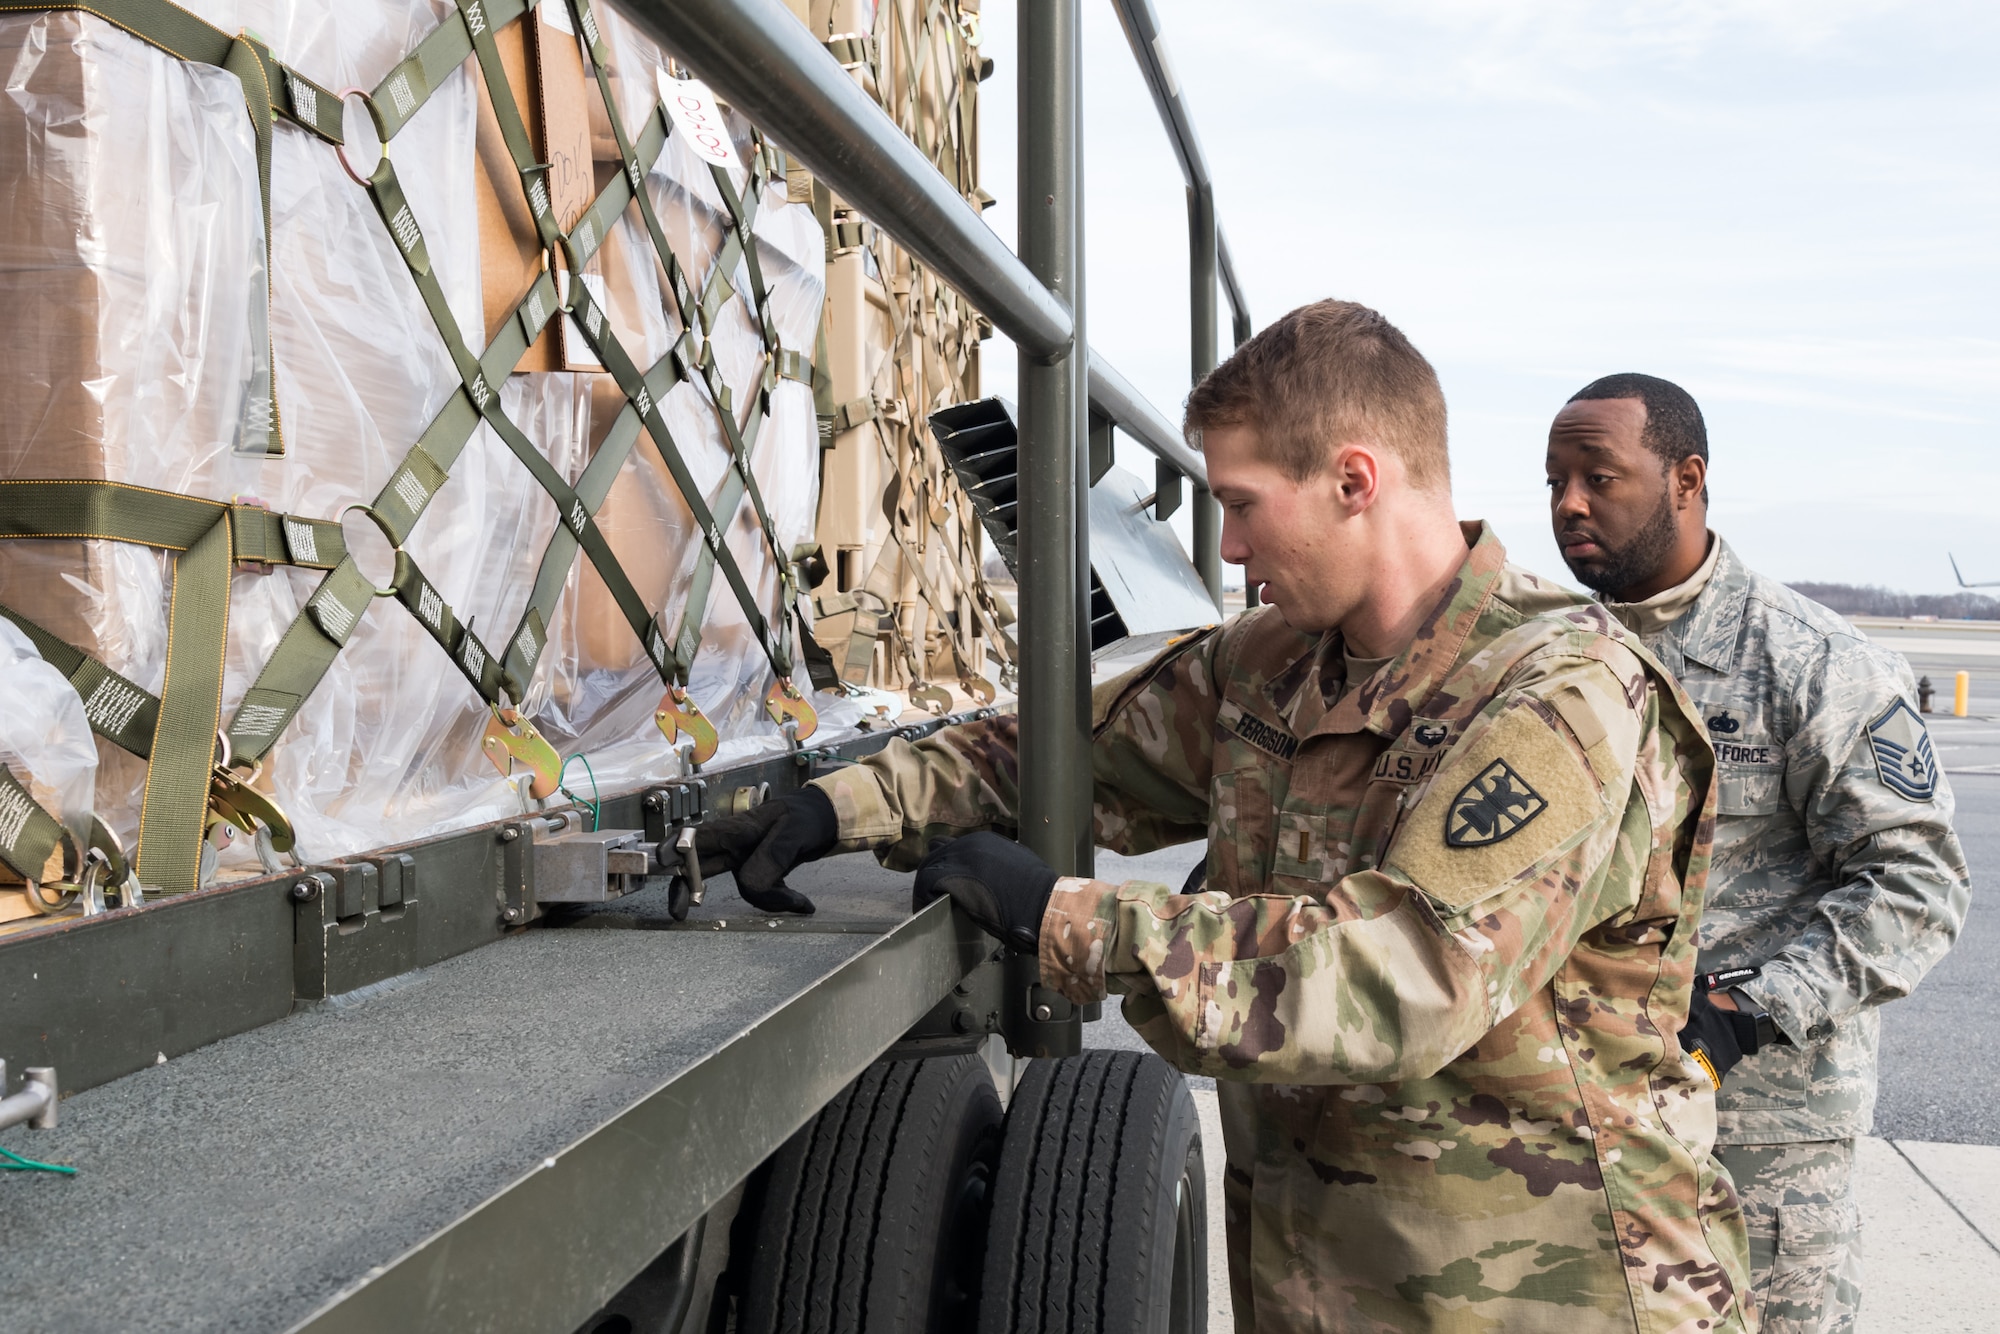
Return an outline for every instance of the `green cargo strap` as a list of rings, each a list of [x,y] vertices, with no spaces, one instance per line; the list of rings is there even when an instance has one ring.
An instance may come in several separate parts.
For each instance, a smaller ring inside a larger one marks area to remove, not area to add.
[[[220,715],[232,560],[229,524],[217,521],[176,560],[169,615],[166,669],[140,817],[137,871],[141,883],[173,894],[197,889]]]
[[[866,65],[873,69],[875,54],[874,39],[868,34],[846,34],[830,38],[824,43],[827,49],[844,68]]]
[[[522,697],[527,682],[513,680],[468,624],[460,621],[439,592],[406,553],[398,552],[393,585],[397,597],[442,648],[488,705],[505,705]]]
[[[72,538],[122,541],[185,552],[218,521],[227,519],[239,560],[270,564],[292,564],[329,568],[345,554],[339,524],[269,511],[257,505],[219,502],[117,482],[88,479],[0,480],[0,538]]]
[[[873,225],[848,215],[836,220],[829,232],[829,259],[852,250],[864,248],[871,244],[875,234]]]
[[[165,676],[153,728],[140,824],[140,879],[167,892],[186,892],[198,887],[200,843],[208,807],[208,787],[216,755],[231,573],[233,568],[232,521],[239,512],[262,516],[262,511],[102,481],[61,480],[0,483],[0,537],[62,537],[126,541],[179,552],[172,575]]]
[[[158,700],[148,691],[12,609],[0,605],[0,614],[17,626],[36,647],[42,658],[66,676],[83,701],[86,717],[95,732],[142,759],[150,757],[159,709]]]
[[[816,369],[812,362],[801,352],[791,349],[780,349],[774,360],[776,374],[781,378],[809,386],[815,383]]]
[[[786,593],[793,592],[789,569],[751,471],[750,449],[762,417],[763,395],[753,404],[750,424],[739,427],[706,336],[720,305],[736,292],[725,278],[741,260],[748,271],[767,353],[777,356],[760,267],[751,238],[755,201],[769,165],[761,148],[752,166],[749,204],[738,195],[726,170],[710,169],[730,217],[731,227],[702,287],[701,305],[697,305],[684,269],[664,233],[642,180],[660,147],[674,124],[664,105],[656,103],[637,151],[626,134],[609,81],[609,59],[587,0],[573,0],[579,28],[588,39],[596,76],[614,138],[627,165],[628,183],[664,271],[684,333],[671,354],[683,375],[701,380],[729,443],[734,471],[726,477],[716,510],[733,518],[743,493],[747,490]],[[715,560],[726,553],[712,540],[700,554],[671,654],[683,674],[697,652]],[[760,607],[746,595],[740,572],[724,571],[780,678],[790,675],[790,615],[781,613],[775,633],[764,621]],[[587,293],[580,292],[572,307],[589,340],[610,337]],[[681,469],[669,458],[669,467],[692,512],[706,511],[705,497],[692,493]],[[621,387],[642,416],[654,416],[659,394],[653,391],[643,400],[632,397],[630,380],[620,379]],[[665,460],[668,450],[678,453],[663,425],[648,421],[648,432]],[[613,215],[601,213],[586,240],[595,241],[608,227]],[[576,244],[582,224],[572,232],[571,256],[588,257]],[[659,664],[667,650],[648,641],[649,652]],[[704,338],[698,353],[692,349],[692,333],[699,328]],[[600,196],[600,205],[614,192],[610,186]],[[718,531],[712,517],[706,530]]]
[[[827,338],[830,316],[823,311],[818,331],[812,383],[816,421],[822,450],[832,449],[835,443],[835,422],[836,410],[833,399],[833,388],[829,369],[829,356]]]
[[[815,637],[804,615],[803,600],[794,603],[793,614],[798,619],[797,634],[800,655],[806,666],[809,680],[815,690],[840,692],[843,687],[842,678],[830,652]]]
[[[488,17],[485,0],[456,0],[460,17],[470,37],[504,143],[516,169],[540,239],[546,248],[553,250],[563,241],[562,231],[555,218],[546,180],[549,165],[535,160],[532,142],[509,84],[499,50],[492,34],[499,21]]]
[[[879,412],[873,396],[849,401],[839,405],[832,415],[832,429],[836,435],[850,430],[876,418]]]
[[[437,277],[431,272],[425,242],[401,190],[392,164],[386,156],[379,164],[368,188],[404,256],[440,335],[458,367],[465,393],[473,406],[556,505],[561,525],[568,528],[641,638],[651,617],[594,521],[591,508],[580,499],[564,477],[501,409],[498,392],[489,387],[503,380],[513,365],[489,368],[467,348]],[[503,330],[517,328],[523,351],[558,310],[555,288],[546,273],[540,275],[515,318],[504,323]],[[509,659],[519,668],[528,648],[539,654],[539,643],[510,640]],[[529,676],[509,674],[505,683],[517,700],[525,693]],[[408,496],[399,496],[403,512],[422,509]],[[498,348],[512,348],[512,343],[495,339]],[[622,176],[610,188],[624,188]],[[662,395],[671,384],[658,386]],[[489,359],[497,347],[488,347]]]
[[[781,678],[790,675],[789,652],[764,616],[756,598],[725,543],[720,526],[666,426],[653,385],[640,374],[609,328],[609,321],[601,315],[590,317],[594,304],[586,288],[579,284],[573,291],[576,318],[593,350],[643,419],[650,439],[680,490],[710,555],[720,564],[747,622]],[[684,630],[682,642],[675,645],[674,655],[684,666],[691,663],[698,640],[698,624],[691,644]],[[740,484],[740,474],[732,472],[725,479],[723,494],[727,498]],[[692,595],[684,621],[701,615]],[[724,512],[735,515],[734,498],[724,500]]]
[[[394,137],[425,104],[436,89],[474,53],[473,39],[467,22],[441,22],[368,94],[369,110],[379,135],[385,143]],[[529,0],[483,0],[483,21],[501,28],[531,8]]]
[[[59,846],[69,840],[64,825],[37,803],[8,766],[0,762],[0,860],[24,880],[40,883],[44,880],[46,863]]]

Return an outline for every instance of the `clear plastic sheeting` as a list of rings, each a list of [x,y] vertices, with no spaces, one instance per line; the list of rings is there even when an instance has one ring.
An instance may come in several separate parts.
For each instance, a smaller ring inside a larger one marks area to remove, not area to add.
[[[395,244],[333,147],[281,119],[273,129],[269,299],[255,150],[240,83],[229,72],[175,59],[85,13],[0,18],[0,180],[14,225],[0,239],[0,304],[13,372],[0,402],[0,478],[105,478],[330,520],[375,496],[460,382]],[[315,862],[519,812],[523,797],[481,754],[488,709],[422,627],[394,600],[377,600],[273,750],[258,781],[293,820],[299,857]],[[587,559],[577,558],[523,707],[564,755],[586,753],[604,792],[683,772],[653,720],[663,687]],[[479,428],[405,546],[410,555],[487,644],[503,644],[523,611],[557,516],[552,502],[490,428]],[[166,640],[168,557],[127,543],[45,541],[0,543],[0,600],[150,689],[161,688]],[[476,197],[477,66],[468,60],[387,147],[461,332],[477,349],[483,323]],[[440,0],[182,0],[216,28],[254,31],[288,65],[328,89],[373,88],[453,8]],[[677,624],[702,544],[652,442],[639,439],[599,519],[621,563],[669,631]],[[717,763],[785,744],[761,710],[771,671],[718,571],[689,688],[725,738]],[[507,377],[502,407],[566,478],[578,478],[624,403],[608,375],[543,371]],[[824,286],[824,240],[809,206],[787,203],[782,180],[761,199],[755,234],[775,327],[785,347],[813,353]],[[812,540],[820,456],[810,387],[779,378],[754,447],[755,474],[785,549]],[[643,367],[666,353],[675,338],[649,237],[629,208],[588,270],[620,341]],[[322,576],[284,566],[234,575],[222,716],[227,720]],[[724,242],[726,215],[705,163],[671,140],[645,183],[681,262],[698,285]],[[682,383],[662,405],[677,444],[712,504],[730,465],[725,437],[704,389]],[[712,341],[741,422],[762,383],[762,347],[742,265]],[[651,110],[662,53],[601,5],[621,113],[634,134]],[[144,765],[103,742],[97,813],[129,846],[137,831]],[[778,571],[746,502],[727,528],[727,542],[771,618],[780,617]],[[256,431],[269,398],[274,379],[286,453],[266,458]],[[857,712],[817,695],[826,736]],[[254,870],[252,852],[240,844],[223,861]],[[599,185],[616,160],[599,152]]]
[[[0,619],[0,694],[9,704],[0,714],[0,759],[40,806],[69,828],[78,848],[88,847],[98,763],[95,742],[81,701],[61,671],[44,661],[28,638],[10,622]]]

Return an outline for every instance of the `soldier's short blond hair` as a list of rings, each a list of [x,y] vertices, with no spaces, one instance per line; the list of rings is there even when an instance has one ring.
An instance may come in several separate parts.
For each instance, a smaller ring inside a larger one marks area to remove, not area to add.
[[[1196,386],[1186,403],[1185,429],[1192,442],[1206,428],[1243,426],[1255,430],[1269,459],[1294,478],[1303,482],[1323,470],[1337,446],[1369,439],[1399,456],[1417,490],[1441,491],[1449,488],[1446,403],[1434,368],[1405,335],[1377,311],[1354,302],[1327,299],[1296,308],[1241,345],[1232,356]]]

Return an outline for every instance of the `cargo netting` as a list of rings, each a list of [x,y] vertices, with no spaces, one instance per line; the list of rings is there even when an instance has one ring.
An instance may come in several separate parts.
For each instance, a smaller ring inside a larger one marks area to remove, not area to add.
[[[952,701],[936,677],[990,701],[987,663],[1010,664],[1006,606],[985,587],[971,510],[922,427],[928,410],[975,394],[980,321],[961,300],[786,159],[611,7],[586,0],[349,0],[335,7],[290,0],[99,0],[0,7],[0,179],[14,224],[0,254],[14,375],[0,402],[0,538],[0,596],[0,613],[82,702],[47,724],[96,734],[94,805],[32,771],[38,740],[1,731],[0,852],[40,911],[81,876],[172,894],[290,860],[324,860],[513,814],[578,782],[577,755],[606,792],[847,729],[889,710],[856,686],[892,685],[933,710]],[[886,3],[799,11],[971,199],[978,67],[973,4]],[[820,496],[825,475],[861,517],[843,527]],[[831,273],[851,302],[823,303]]]

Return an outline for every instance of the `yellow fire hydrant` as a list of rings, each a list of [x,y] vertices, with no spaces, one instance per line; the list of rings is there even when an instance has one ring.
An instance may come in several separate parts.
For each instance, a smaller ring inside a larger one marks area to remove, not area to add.
[[[1968,671],[1956,672],[1954,700],[1954,715],[1961,718],[1967,716],[1969,707],[1969,691],[1970,675]]]

